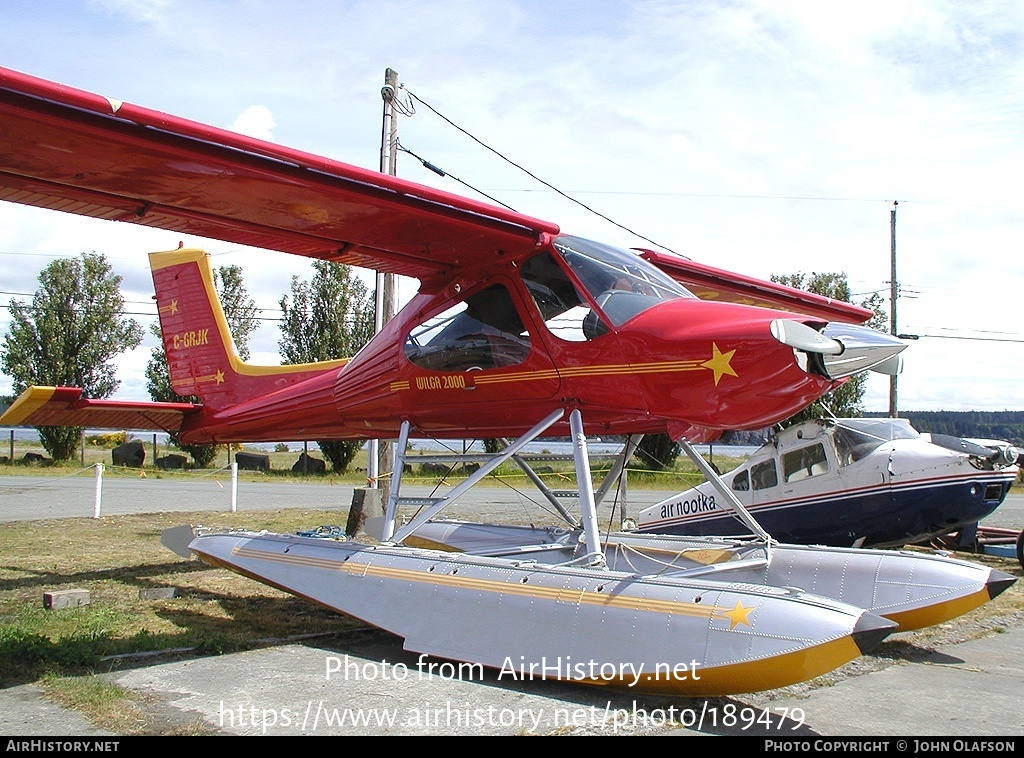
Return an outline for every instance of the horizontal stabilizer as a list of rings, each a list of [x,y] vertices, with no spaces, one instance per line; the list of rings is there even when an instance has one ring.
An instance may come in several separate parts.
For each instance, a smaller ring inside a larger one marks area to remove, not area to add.
[[[0,426],[68,426],[101,429],[178,431],[185,416],[199,411],[202,406],[189,403],[169,402],[142,402],[83,398],[81,388],[32,386],[26,389],[0,418]]]

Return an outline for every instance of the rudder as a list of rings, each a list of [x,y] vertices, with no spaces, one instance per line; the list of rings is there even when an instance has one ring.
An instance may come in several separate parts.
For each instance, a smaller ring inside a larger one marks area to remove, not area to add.
[[[202,249],[184,249],[149,254],[158,308],[158,312],[171,385],[176,393],[183,396],[200,396],[205,406],[216,409],[239,401],[234,392],[238,370],[241,364],[214,286],[212,267],[208,256]]]

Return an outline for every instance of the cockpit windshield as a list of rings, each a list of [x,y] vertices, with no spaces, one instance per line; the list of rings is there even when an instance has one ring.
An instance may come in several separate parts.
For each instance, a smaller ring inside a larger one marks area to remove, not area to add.
[[[611,321],[617,326],[653,306],[668,299],[696,297],[684,287],[635,253],[576,237],[561,235],[554,240],[554,246]]]
[[[841,465],[845,465],[859,459],[885,442],[897,439],[913,439],[921,436],[910,424],[908,420],[896,418],[845,418],[837,421],[835,439]]]

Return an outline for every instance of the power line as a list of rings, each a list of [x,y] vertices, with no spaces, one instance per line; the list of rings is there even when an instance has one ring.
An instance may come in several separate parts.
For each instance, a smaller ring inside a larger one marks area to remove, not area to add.
[[[421,157],[407,148],[398,141],[396,141],[396,148],[410,155],[418,160],[426,168],[442,177],[450,178],[470,189],[482,195],[492,201],[514,212],[519,212],[510,206],[462,180],[450,174]]]
[[[906,335],[915,339],[920,338],[945,339],[956,340],[979,341],[988,341],[1018,343],[1024,343],[1024,336],[1018,338],[1004,337],[986,337],[978,336],[956,335],[917,334],[916,334],[912,335]]]
[[[568,200],[614,225],[648,242],[672,253],[676,252],[669,247],[653,240],[619,223],[564,192],[507,157],[455,123],[432,106],[407,89],[406,90],[410,97],[423,105],[444,121],[474,141],[506,162],[522,171],[532,178]]]

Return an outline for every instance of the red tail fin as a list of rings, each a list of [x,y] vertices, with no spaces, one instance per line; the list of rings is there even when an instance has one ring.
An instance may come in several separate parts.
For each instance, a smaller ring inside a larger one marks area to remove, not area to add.
[[[176,393],[183,396],[198,395],[207,409],[219,410],[290,385],[345,364],[345,360],[285,366],[257,366],[243,362],[237,354],[224,313],[216,293],[209,256],[203,251],[196,249],[179,249],[171,251],[149,254],[171,384]]]

